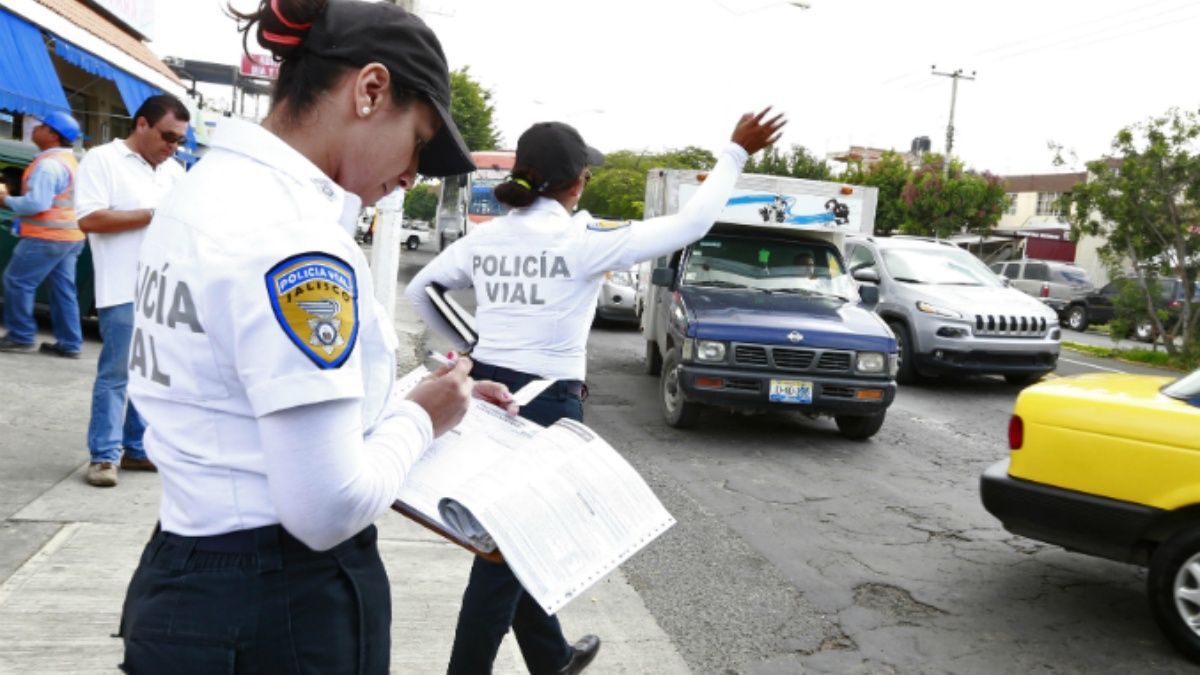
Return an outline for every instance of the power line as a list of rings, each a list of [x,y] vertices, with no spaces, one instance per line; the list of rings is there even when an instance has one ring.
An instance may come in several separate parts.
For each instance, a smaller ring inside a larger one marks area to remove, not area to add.
[[[946,154],[944,163],[946,176],[949,176],[954,136],[954,117],[958,84],[960,79],[971,81],[975,80],[975,70],[969,76],[964,74],[963,68],[958,69],[952,72],[938,72],[935,65],[930,68],[933,75],[947,77],[952,80],[951,102],[946,137]]]

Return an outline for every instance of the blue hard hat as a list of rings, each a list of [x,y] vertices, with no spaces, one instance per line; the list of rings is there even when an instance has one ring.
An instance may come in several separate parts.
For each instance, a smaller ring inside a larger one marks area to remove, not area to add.
[[[68,142],[74,142],[81,134],[81,128],[77,120],[67,113],[59,111],[54,111],[43,117],[41,122],[55,131]]]

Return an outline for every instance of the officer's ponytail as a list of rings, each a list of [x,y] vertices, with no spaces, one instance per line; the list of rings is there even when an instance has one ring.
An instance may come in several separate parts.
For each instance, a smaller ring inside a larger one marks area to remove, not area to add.
[[[513,208],[522,208],[530,205],[542,194],[543,182],[536,170],[529,168],[516,168],[508,179],[494,188],[494,194],[497,200],[506,205]]]

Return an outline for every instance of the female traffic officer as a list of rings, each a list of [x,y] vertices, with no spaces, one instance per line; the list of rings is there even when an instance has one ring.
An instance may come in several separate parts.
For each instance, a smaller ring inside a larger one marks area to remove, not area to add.
[[[508,393],[495,383],[471,384],[468,363],[445,369],[416,388],[406,401],[393,394],[395,337],[387,315],[375,299],[366,261],[351,233],[360,207],[412,182],[418,170],[433,177],[470,171],[473,165],[448,112],[450,92],[446,60],[436,37],[420,20],[391,4],[346,0],[264,0],[257,11],[237,16],[282,63],[271,110],[261,126],[226,118],[214,137],[211,150],[159,208],[141,250],[130,363],[130,393],[149,424],[146,446],[162,477],[161,521],[129,585],[121,625],[127,673],[236,672],[386,673],[389,668],[390,594],[372,523],[390,507],[408,470],[433,439],[463,417],[471,391],[503,403]]]
[[[776,141],[785,122],[778,115],[766,121],[766,111],[742,116],[714,168],[680,213],[639,223],[603,223],[582,212],[572,215],[590,175],[588,166],[602,162],[600,153],[586,145],[575,128],[556,122],[536,124],[519,137],[511,178],[494,189],[497,200],[516,209],[459,241],[433,260],[413,279],[406,292],[424,319],[451,340],[459,340],[436,312],[424,291],[429,284],[476,289],[478,344],[473,351],[473,376],[504,383],[514,390],[539,377],[558,381],[519,414],[546,426],[564,417],[582,421],[587,338],[604,272],[627,269],[634,263],[668,253],[703,237],[723,208],[749,155]],[[599,647],[599,639],[589,634],[572,646],[566,642],[556,617],[546,615],[505,565],[476,558],[463,600],[449,670],[453,674],[488,673],[506,631],[512,625],[528,669],[533,673],[577,673],[591,661]]]

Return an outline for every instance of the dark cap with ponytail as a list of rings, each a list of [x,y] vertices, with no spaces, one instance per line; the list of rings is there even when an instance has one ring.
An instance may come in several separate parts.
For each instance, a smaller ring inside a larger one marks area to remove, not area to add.
[[[603,164],[603,154],[586,144],[579,132],[570,125],[560,122],[540,122],[525,131],[518,140],[516,152],[515,165],[509,180],[497,186],[494,191],[496,198],[506,205],[519,208],[530,205],[539,195],[551,195],[572,186],[587,166],[599,166]]]
[[[445,176],[472,172],[476,168],[450,114],[450,89],[448,64],[438,39],[421,19],[390,3],[355,0],[262,0],[258,11],[248,14],[229,9],[230,13],[245,22],[241,29],[247,32],[257,23],[257,41],[282,63],[274,97],[297,110],[305,110],[331,87],[347,66],[361,67],[377,61],[388,68],[401,102],[414,93],[432,106],[443,122],[440,130],[421,153],[418,171],[426,176]]]

